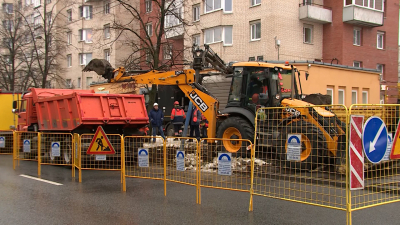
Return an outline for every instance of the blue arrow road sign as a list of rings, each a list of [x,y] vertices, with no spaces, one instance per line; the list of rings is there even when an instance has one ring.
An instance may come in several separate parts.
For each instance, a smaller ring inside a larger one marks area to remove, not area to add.
[[[382,119],[376,116],[372,116],[365,122],[362,140],[363,144],[363,148],[367,158],[373,163],[379,163],[384,157],[385,153],[387,149],[388,139],[388,134],[386,126]]]

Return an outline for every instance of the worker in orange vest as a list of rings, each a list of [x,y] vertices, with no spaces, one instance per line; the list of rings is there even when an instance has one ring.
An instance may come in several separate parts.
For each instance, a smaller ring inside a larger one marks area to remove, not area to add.
[[[199,110],[195,107],[193,107],[192,116],[191,114],[190,121],[190,137],[194,137],[193,135],[195,132],[195,136],[198,141],[200,141],[200,128],[201,114]]]
[[[172,109],[171,116],[171,120],[174,127],[174,132],[176,138],[182,131],[181,128],[183,124],[186,117],[184,110],[179,106],[179,102],[175,100],[174,104],[174,108]]]
[[[201,131],[200,129],[201,133],[201,134],[203,138],[207,138],[207,131],[208,125],[208,121],[203,114],[202,116],[201,114],[201,121],[200,125]]]

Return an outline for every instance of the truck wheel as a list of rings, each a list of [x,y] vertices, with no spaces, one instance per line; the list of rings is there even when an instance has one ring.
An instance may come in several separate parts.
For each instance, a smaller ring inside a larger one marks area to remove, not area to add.
[[[322,133],[317,127],[312,124],[302,120],[300,121],[294,122],[287,125],[281,131],[278,137],[277,146],[277,152],[281,161],[283,165],[291,169],[302,170],[310,170],[322,164],[324,159],[328,152],[327,150],[325,138]],[[287,152],[288,134],[301,134],[301,146],[300,161],[291,161],[287,160]]]
[[[174,132],[174,128],[173,124],[171,124],[167,126],[166,132],[166,136],[170,137],[174,137],[175,136]]]
[[[222,145],[224,150],[229,152],[234,153],[238,152],[242,157],[251,157],[251,152],[246,150],[248,143],[243,141],[239,141],[231,140],[229,139],[247,139],[253,142],[254,140],[254,129],[250,122],[240,117],[229,117],[222,122],[218,128],[217,134],[217,138],[221,138],[224,139],[220,145]]]

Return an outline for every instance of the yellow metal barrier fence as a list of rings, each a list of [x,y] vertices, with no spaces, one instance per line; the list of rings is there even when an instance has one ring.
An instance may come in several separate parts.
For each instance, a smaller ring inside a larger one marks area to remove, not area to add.
[[[165,163],[166,171],[166,180],[172,182],[194,186],[196,187],[196,203],[198,203],[198,190],[199,186],[198,181],[198,152],[199,154],[198,148],[199,148],[197,139],[192,138],[170,138],[166,144],[166,165]]]
[[[125,177],[150,179],[157,180],[164,180],[164,195],[166,195],[166,145],[162,137],[138,136],[128,136],[124,137],[125,149],[125,158],[123,186],[123,191],[126,191],[126,182]]]
[[[350,203],[351,211],[353,211],[380,205],[400,201],[400,188],[399,184],[400,164],[400,160],[390,160],[389,155],[391,144],[388,144],[387,156],[385,156],[379,163],[372,163],[367,157],[366,151],[372,152],[371,149],[367,150],[364,151],[364,188],[360,190],[352,190],[351,193]],[[357,115],[364,116],[364,127],[366,125],[367,120],[373,117],[378,117],[383,121],[386,126],[387,131],[392,140],[397,139],[397,145],[400,145],[400,139],[395,136],[400,117],[400,105],[391,105],[387,104],[383,105],[352,105],[350,108],[350,115]],[[367,132],[369,134],[369,126],[364,128],[364,133],[368,128]],[[380,150],[378,149],[372,149],[376,152]]]
[[[347,129],[346,122],[348,113],[345,106],[334,106],[330,106],[261,108],[257,111],[255,135],[255,147],[253,168],[254,176],[252,183],[252,195],[256,195],[315,205],[342,210],[346,210],[346,157]]]
[[[75,162],[75,167],[77,167],[79,171],[79,182],[82,182],[82,177],[81,170],[93,170],[116,171],[121,171],[121,184],[123,180],[123,169],[124,151],[121,151],[124,147],[123,137],[121,135],[111,134],[107,135],[109,141],[115,152],[115,154],[100,154],[102,153],[94,154],[89,154],[88,151],[92,141],[94,137],[94,134],[81,134],[80,137],[80,142],[77,147],[81,149],[78,153],[79,162]],[[98,147],[94,147],[94,151],[106,151],[107,147],[111,147],[107,145],[104,139],[95,140],[95,144],[99,141],[104,144]],[[76,159],[76,153],[75,156]]]
[[[18,161],[18,165],[21,160],[26,161],[36,161],[40,160],[38,158],[40,154],[40,133],[34,132],[15,132],[14,141],[14,143],[15,141],[13,158],[14,162],[14,170],[15,168],[15,161]],[[40,175],[40,169],[38,165],[38,175]]]
[[[82,182],[81,178],[81,146],[80,135],[78,134],[74,134],[73,137],[74,146],[73,157],[74,158],[73,163],[72,175],[75,179],[76,171],[77,168],[78,170],[79,183],[80,182]]]
[[[3,154],[11,155],[13,154],[14,138],[14,132],[12,131],[8,131],[4,130],[6,131],[0,131],[0,155]]]
[[[72,166],[73,162],[73,147],[74,149],[73,140],[73,135],[66,133],[41,133],[41,143],[39,163],[39,171],[41,170],[40,167],[42,165],[59,165]]]
[[[252,162],[252,141],[241,139],[211,139],[207,138],[205,139],[201,139],[199,146],[199,170],[198,174],[199,186],[199,204],[201,204],[201,187],[246,192],[250,192],[251,188]],[[224,146],[230,146],[231,150],[237,150],[234,152],[228,152]]]

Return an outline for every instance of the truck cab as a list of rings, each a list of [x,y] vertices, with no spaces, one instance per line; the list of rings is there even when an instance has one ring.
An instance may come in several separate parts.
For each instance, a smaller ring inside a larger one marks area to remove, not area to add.
[[[25,93],[27,94],[23,94],[22,99],[19,101],[14,101],[13,104],[13,112],[18,114],[18,122],[17,131],[33,131],[37,132],[38,128],[37,124],[38,124],[36,113],[36,109],[34,105],[33,100],[32,93]]]

